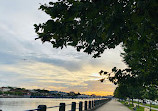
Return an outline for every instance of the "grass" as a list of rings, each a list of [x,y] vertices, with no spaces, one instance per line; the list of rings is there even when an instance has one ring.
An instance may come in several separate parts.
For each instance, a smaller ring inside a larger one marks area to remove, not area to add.
[[[118,101],[127,107],[132,111],[133,111],[133,107],[134,107],[132,104],[128,105],[124,102],[126,101]],[[136,111],[144,111],[144,107],[139,106],[139,109],[138,106]],[[153,111],[157,111],[155,110],[150,110]],[[136,103],[135,101],[134,103]]]
[[[158,105],[151,105],[151,107],[156,108],[158,108]],[[145,104],[145,106],[149,106],[150,108],[150,105],[149,104]],[[141,102],[141,104],[142,104],[142,103]]]
[[[133,105],[132,104],[128,105],[125,104],[125,101],[118,101],[121,103],[126,106],[131,110],[133,110],[132,106],[133,108]]]
[[[138,107],[136,111],[144,111],[144,107],[139,106],[139,109]],[[153,111],[155,110],[150,110]]]
[[[158,105],[151,105],[151,107],[155,108],[158,108]],[[139,104],[147,106],[149,106],[150,108],[150,104],[145,104],[139,103]],[[138,102],[134,101],[133,102],[133,103],[137,103],[138,104]],[[131,100],[131,102],[132,102],[132,101]]]

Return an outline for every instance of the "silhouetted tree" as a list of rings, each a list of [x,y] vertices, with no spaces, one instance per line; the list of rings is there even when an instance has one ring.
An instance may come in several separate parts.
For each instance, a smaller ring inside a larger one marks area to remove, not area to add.
[[[49,1],[49,4],[41,5],[40,9],[47,13],[51,18],[45,23],[39,25],[35,24],[35,30],[38,35],[37,39],[41,39],[42,42],[50,42],[54,48],[61,48],[69,46],[75,47],[77,51],[83,50],[85,53],[92,54],[94,58],[99,57],[103,53],[105,49],[110,48],[114,48],[121,43],[123,44],[123,48],[125,52],[122,54],[124,61],[129,67],[130,71],[125,73],[124,70],[116,70],[114,78],[109,77],[116,85],[118,80],[122,82],[138,79],[140,83],[148,85],[153,84],[158,85],[158,38],[158,23],[157,19],[158,11],[158,0],[62,0],[54,3]]]

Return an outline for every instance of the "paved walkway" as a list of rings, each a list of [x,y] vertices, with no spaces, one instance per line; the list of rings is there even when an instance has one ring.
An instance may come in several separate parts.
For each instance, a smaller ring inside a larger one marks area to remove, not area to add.
[[[119,102],[113,99],[114,100],[112,100],[100,107],[95,110],[96,111],[132,111],[125,106]]]

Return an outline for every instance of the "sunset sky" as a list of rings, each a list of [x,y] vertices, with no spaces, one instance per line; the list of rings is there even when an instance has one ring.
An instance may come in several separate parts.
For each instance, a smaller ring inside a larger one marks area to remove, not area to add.
[[[120,56],[121,49],[118,45],[115,49],[107,50],[102,54],[101,58],[93,59],[92,55],[88,55],[82,52],[78,52],[72,47],[64,48],[63,50],[59,49],[53,49],[50,43],[46,43],[42,44],[40,40],[34,40],[37,36],[34,30],[33,24],[46,22],[50,17],[38,9],[41,4],[47,3],[51,0],[0,0],[0,61],[0,87],[5,86],[9,86],[24,87],[30,89],[38,88],[43,89],[53,90],[68,91],[66,92],[72,91],[84,93],[88,94],[107,95],[112,94],[116,86],[111,83],[107,80],[103,83],[102,83],[97,80],[101,78],[98,73],[101,69],[109,71],[115,66],[119,68],[124,68],[127,66],[122,62],[122,58]]]

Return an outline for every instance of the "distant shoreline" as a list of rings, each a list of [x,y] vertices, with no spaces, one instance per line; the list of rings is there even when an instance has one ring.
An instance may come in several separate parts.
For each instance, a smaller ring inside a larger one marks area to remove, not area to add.
[[[96,98],[88,97],[90,98],[86,98],[72,97],[30,97],[16,96],[2,96],[4,97],[0,97],[1,98],[52,98],[65,99],[94,99]],[[105,97],[104,96],[104,98],[105,98]]]

